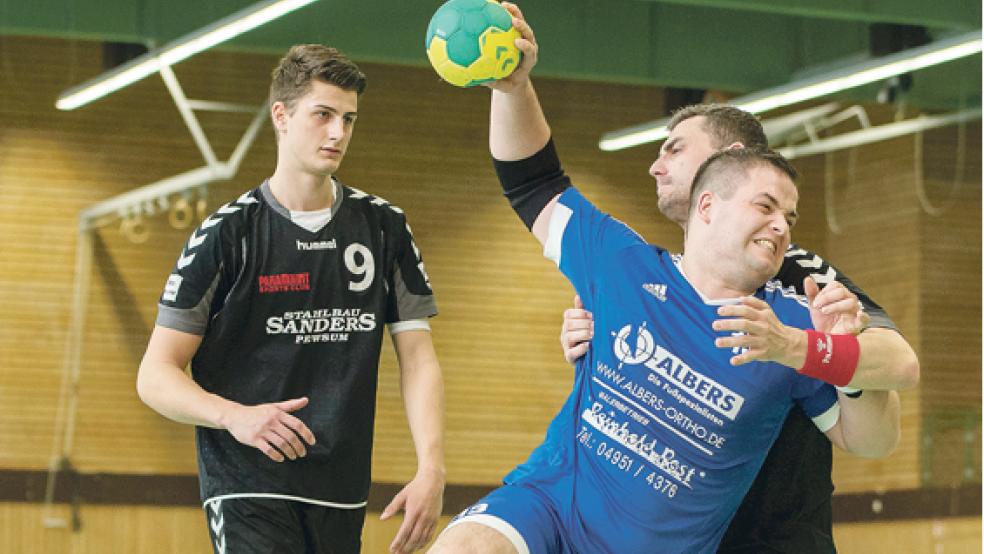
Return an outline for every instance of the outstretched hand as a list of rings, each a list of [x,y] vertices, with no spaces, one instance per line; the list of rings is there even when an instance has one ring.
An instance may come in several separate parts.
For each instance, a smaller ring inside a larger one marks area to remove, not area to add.
[[[442,509],[445,481],[443,473],[438,471],[420,470],[412,481],[405,486],[384,509],[380,517],[381,520],[386,520],[402,510],[405,514],[404,519],[389,549],[392,554],[406,554],[424,547],[431,539],[437,526]]]
[[[809,302],[811,319],[815,330],[826,333],[858,335],[870,323],[870,316],[863,311],[863,307],[857,296],[848,289],[841,283],[835,281],[827,285],[821,290],[812,277],[806,277],[804,281],[804,290]]]
[[[287,458],[294,460],[305,456],[307,452],[305,444],[311,445],[315,444],[315,437],[308,427],[299,419],[291,414],[307,405],[309,400],[305,397],[278,402],[248,406],[236,404],[223,418],[222,426],[241,443],[258,449],[275,462],[282,462]]]
[[[530,72],[537,62],[538,52],[538,46],[532,29],[526,21],[519,7],[510,2],[501,2],[501,6],[507,10],[512,17],[512,23],[515,29],[520,33],[521,37],[515,40],[515,44],[522,53],[522,59],[514,71],[507,77],[484,84],[489,88],[509,93],[522,88],[529,80]]]
[[[715,347],[737,349],[737,353],[731,357],[730,363],[735,366],[754,361],[774,361],[793,368],[801,367],[805,361],[806,351],[806,332],[789,326],[780,322],[769,304],[757,297],[741,297],[741,303],[719,307],[717,314],[729,318],[713,321],[712,328],[717,331],[733,331],[732,336],[715,338]]]

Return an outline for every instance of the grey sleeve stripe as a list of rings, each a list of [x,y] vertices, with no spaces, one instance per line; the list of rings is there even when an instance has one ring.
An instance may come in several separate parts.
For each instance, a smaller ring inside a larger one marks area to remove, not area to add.
[[[160,304],[156,321],[157,325],[184,332],[199,335],[204,335],[209,319],[209,310],[222,273],[220,268],[209,287],[197,305],[189,309],[182,309]]]
[[[394,271],[394,276],[395,292],[399,317],[400,321],[404,321],[431,317],[437,314],[437,310],[433,295],[418,295],[409,291],[402,277],[402,273],[398,265]]]

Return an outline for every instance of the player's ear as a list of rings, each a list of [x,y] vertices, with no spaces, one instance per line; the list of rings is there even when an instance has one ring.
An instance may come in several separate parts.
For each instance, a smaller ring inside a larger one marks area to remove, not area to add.
[[[278,134],[286,131],[287,115],[288,115],[286,106],[282,101],[272,102],[270,109],[270,114],[272,123],[278,132]]]
[[[736,141],[726,147],[725,150],[730,150],[741,149],[745,148],[745,146],[742,142],[738,141]]]
[[[710,190],[705,189],[699,193],[696,205],[694,207],[697,217],[706,224],[710,222],[711,217],[710,213],[712,205],[716,199],[715,194]]]

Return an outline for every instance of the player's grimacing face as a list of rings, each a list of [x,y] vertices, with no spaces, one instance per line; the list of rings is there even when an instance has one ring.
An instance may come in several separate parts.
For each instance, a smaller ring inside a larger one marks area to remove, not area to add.
[[[746,180],[724,204],[724,209],[718,211],[713,235],[720,238],[722,247],[734,253],[740,253],[740,259],[736,260],[743,269],[751,272],[762,282],[775,276],[781,265],[786,251],[791,241],[791,231],[797,219],[798,192],[791,179],[779,170],[770,166],[755,166],[747,170]]]
[[[657,186],[658,208],[665,217],[681,225],[685,225],[688,217],[691,187],[695,173],[702,163],[717,151],[712,138],[704,129],[704,116],[696,116],[683,120],[677,124],[661,147],[660,154],[649,170],[650,175],[655,178]]]
[[[292,158],[295,166],[306,173],[327,176],[335,173],[340,165],[352,136],[357,115],[358,97],[357,93],[314,79],[308,92],[296,100],[292,111],[286,114],[280,132],[281,151]]]

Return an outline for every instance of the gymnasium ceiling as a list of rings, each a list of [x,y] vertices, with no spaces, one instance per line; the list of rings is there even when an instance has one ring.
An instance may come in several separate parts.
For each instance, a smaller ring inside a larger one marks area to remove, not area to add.
[[[536,31],[542,52],[536,75],[695,89],[712,89],[739,95],[790,82],[819,68],[834,68],[848,60],[858,61],[877,51],[884,52],[982,28],[980,0],[626,0],[525,0],[518,3]],[[422,37],[430,17],[442,0],[321,0],[238,38],[218,48],[279,54],[296,42],[321,42],[335,45],[359,61],[426,67]],[[254,0],[0,0],[0,35],[31,35],[83,40],[161,45],[251,4]],[[981,105],[981,55],[916,72],[907,103],[932,110]],[[873,85],[845,93],[854,101],[873,101],[880,86]]]

